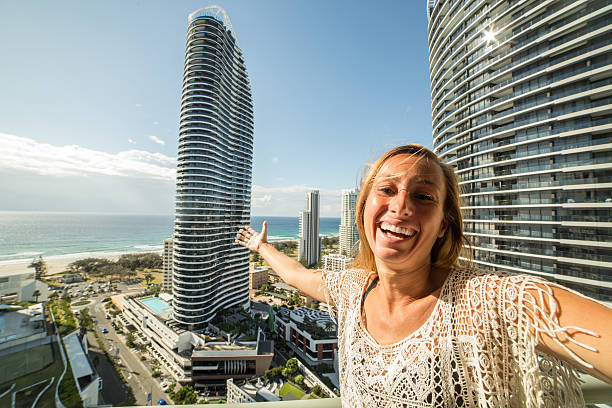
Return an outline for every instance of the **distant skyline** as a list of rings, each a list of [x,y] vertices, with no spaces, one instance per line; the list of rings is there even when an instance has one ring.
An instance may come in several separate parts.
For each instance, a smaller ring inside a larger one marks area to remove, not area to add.
[[[364,165],[397,144],[420,143],[432,147],[427,50],[427,22],[425,2],[392,1],[376,9],[366,1],[308,2],[259,1],[179,2],[88,2],[66,1],[59,3],[11,0],[0,3],[0,51],[3,56],[0,78],[0,210],[61,211],[116,213],[174,214],[174,169],[176,162],[180,101],[188,14],[209,4],[220,4],[229,14],[246,60],[255,109],[252,215],[299,216],[306,192],[317,188],[321,195],[321,217],[340,217],[341,190],[357,187]]]

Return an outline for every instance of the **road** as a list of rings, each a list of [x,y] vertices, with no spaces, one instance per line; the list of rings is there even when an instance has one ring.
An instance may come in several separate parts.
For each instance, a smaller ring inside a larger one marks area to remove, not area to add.
[[[102,340],[106,349],[109,353],[117,362],[121,368],[123,373],[134,393],[137,405],[148,405],[152,403],[147,400],[148,393],[152,393],[152,402],[155,403],[161,398],[170,401],[168,395],[164,393],[156,379],[152,377],[151,371],[140,359],[136,352],[126,346],[124,337],[117,334],[110,324],[110,320],[105,319],[105,314],[102,303],[99,302],[100,297],[93,299],[89,306],[91,316],[94,320],[94,328]],[[106,335],[101,332],[104,327],[109,331]]]

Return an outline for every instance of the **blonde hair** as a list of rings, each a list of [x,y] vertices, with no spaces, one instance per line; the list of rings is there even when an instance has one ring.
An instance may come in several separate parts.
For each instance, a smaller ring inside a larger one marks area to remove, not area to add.
[[[364,224],[364,213],[365,205],[375,179],[385,162],[396,155],[406,154],[415,157],[423,158],[434,163],[440,167],[443,173],[446,186],[446,196],[444,202],[443,209],[445,216],[444,220],[447,226],[444,235],[436,240],[431,251],[431,263],[433,267],[448,270],[456,264],[465,243],[470,248],[470,243],[464,235],[460,201],[460,192],[456,176],[451,166],[442,162],[435,153],[423,146],[415,144],[411,144],[397,147],[381,156],[369,169],[362,180],[361,188],[356,205],[356,222],[360,238],[359,251],[353,265],[363,270],[377,272],[374,255],[366,238]]]

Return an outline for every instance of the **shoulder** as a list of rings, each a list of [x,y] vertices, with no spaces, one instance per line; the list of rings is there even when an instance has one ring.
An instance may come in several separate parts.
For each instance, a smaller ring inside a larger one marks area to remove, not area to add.
[[[364,271],[359,269],[346,269],[348,270],[336,271],[322,270],[322,280],[327,287],[335,287],[344,291],[362,287],[365,283],[370,275]]]

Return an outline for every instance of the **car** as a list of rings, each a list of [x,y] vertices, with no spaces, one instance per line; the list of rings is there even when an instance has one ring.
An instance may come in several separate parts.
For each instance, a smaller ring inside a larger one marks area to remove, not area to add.
[[[104,334],[108,333],[108,329],[104,328],[102,328],[102,333]]]
[[[160,386],[162,389],[162,390],[166,391],[168,389],[169,385],[166,381],[162,381],[164,382],[161,382]]]
[[[111,316],[107,313],[105,316],[106,319],[109,320],[111,319]]]
[[[163,399],[159,399],[157,402],[158,405],[168,405],[166,401]]]

